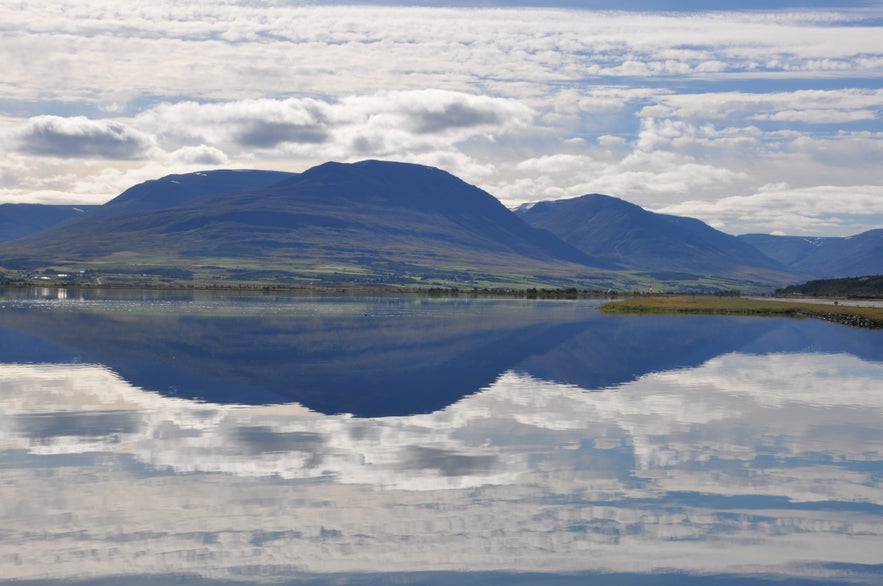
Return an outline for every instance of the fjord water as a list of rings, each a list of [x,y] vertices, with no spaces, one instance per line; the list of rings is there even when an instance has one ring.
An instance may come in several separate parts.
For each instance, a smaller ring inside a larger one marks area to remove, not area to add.
[[[62,290],[5,290],[0,301],[0,581],[91,584],[128,583],[489,584],[880,583],[883,568],[883,333],[814,321],[764,318],[602,315],[593,301],[254,293]]]

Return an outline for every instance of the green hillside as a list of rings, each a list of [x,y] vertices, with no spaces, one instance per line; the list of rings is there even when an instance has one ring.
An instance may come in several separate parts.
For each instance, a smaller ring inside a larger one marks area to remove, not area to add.
[[[883,298],[883,275],[874,275],[861,277],[815,280],[802,284],[790,286],[776,290],[776,294],[782,296],[800,295],[811,297],[823,297],[828,298],[832,297],[853,298]]]

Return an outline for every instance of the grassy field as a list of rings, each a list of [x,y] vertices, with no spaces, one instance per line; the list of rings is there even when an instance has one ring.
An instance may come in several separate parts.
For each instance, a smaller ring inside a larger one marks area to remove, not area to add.
[[[852,307],[840,305],[795,302],[771,299],[750,299],[738,297],[724,297],[701,295],[645,295],[607,303],[599,308],[606,313],[615,314],[624,313],[717,314],[800,317],[810,317],[862,327],[877,328],[883,327],[883,308],[869,307]]]

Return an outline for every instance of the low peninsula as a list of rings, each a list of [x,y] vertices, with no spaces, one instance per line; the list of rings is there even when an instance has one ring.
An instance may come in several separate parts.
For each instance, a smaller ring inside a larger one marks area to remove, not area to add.
[[[648,313],[671,314],[717,314],[809,318],[820,319],[851,326],[875,329],[883,328],[883,307],[842,305],[837,302],[830,303],[807,302],[777,299],[763,299],[725,296],[695,295],[642,295],[621,300],[611,301],[600,306],[600,310],[609,314],[644,314]]]

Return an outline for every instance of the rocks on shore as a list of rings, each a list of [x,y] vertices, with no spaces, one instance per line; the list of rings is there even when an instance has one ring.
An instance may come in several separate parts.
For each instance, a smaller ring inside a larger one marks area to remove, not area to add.
[[[802,312],[799,314],[809,317],[849,326],[873,329],[878,329],[883,328],[883,320],[876,320],[864,316],[852,314],[846,314],[831,312]]]

